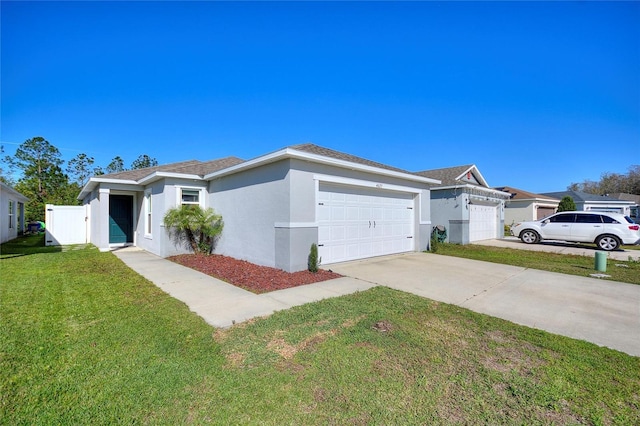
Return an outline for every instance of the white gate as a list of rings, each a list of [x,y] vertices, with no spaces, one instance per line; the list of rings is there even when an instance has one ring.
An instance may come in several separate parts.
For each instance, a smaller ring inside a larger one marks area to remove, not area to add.
[[[45,245],[49,246],[60,245],[83,244],[88,242],[87,235],[88,215],[86,206],[58,206],[46,204],[45,221]]]

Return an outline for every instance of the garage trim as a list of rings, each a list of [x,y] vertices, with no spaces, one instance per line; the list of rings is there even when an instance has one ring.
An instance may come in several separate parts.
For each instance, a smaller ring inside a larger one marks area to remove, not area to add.
[[[313,178],[316,182],[316,194],[319,189],[319,183],[321,182],[347,185],[352,186],[356,186],[368,188],[389,190],[391,191],[404,192],[416,194],[420,194],[422,189],[397,185],[379,183],[377,182],[360,180],[356,179],[339,177],[335,176],[314,174]]]

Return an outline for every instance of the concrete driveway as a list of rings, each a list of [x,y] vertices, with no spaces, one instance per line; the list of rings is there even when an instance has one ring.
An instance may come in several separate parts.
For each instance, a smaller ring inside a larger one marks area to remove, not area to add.
[[[493,239],[474,242],[475,245],[482,245],[533,251],[539,251],[569,254],[583,256],[594,257],[598,249],[593,245],[578,243],[572,243],[561,241],[543,241],[537,244],[525,244],[515,237],[506,237],[502,239]],[[640,250],[629,250],[621,249],[606,253],[609,259],[627,261],[630,259],[640,262]]]
[[[520,324],[587,341],[621,351],[636,356],[640,356],[640,286],[629,284],[555,273],[426,253],[411,253],[331,265],[331,269],[343,275],[361,280],[374,285],[382,285],[439,301],[457,305],[478,312],[505,319]]]

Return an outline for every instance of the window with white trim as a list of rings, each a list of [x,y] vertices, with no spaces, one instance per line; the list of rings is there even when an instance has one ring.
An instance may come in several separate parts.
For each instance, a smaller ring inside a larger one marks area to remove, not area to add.
[[[180,203],[183,205],[200,205],[200,190],[198,189],[180,188],[181,194]]]
[[[9,229],[13,229],[14,227],[14,219],[15,213],[14,209],[15,209],[14,201],[10,199],[8,204],[9,212],[8,223]]]
[[[152,236],[152,194],[150,190],[145,192],[144,200],[145,202],[145,236]]]

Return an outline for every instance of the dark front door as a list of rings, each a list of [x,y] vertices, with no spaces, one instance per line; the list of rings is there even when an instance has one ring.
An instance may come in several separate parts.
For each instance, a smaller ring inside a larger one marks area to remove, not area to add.
[[[133,197],[125,195],[110,195],[109,200],[109,243],[117,244],[120,243],[133,243]]]

